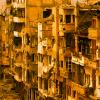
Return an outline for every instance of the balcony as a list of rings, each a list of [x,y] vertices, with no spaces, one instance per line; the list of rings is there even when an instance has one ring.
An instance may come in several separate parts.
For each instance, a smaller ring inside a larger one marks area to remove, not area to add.
[[[88,37],[91,39],[95,39],[96,40],[100,38],[100,33],[99,35],[100,31],[100,28],[89,28],[88,31],[89,35],[88,33]]]
[[[49,66],[48,68],[48,66],[44,66],[43,69],[43,73],[42,77],[45,78],[49,78],[52,74],[53,66]]]
[[[17,8],[25,8],[25,3],[19,3],[15,2],[11,4],[14,6],[12,7]]]
[[[59,27],[60,33],[59,35],[62,36],[64,35],[63,32],[68,32],[66,33],[75,31],[75,24],[73,23],[62,23],[62,25],[61,23]]]
[[[89,60],[87,65],[92,68],[96,69],[97,67],[97,63],[98,62]]]
[[[71,81],[70,81],[66,84],[70,84],[71,87],[75,90],[82,95],[85,95],[85,91],[86,91],[85,87],[75,83]]]
[[[88,58],[84,57],[85,56],[81,56],[75,57],[77,56],[72,56],[72,62],[76,64],[78,64],[82,66],[84,66],[88,64]]]
[[[25,22],[25,18],[21,17],[13,17],[13,22],[20,23],[24,23]]]
[[[67,32],[71,32],[75,30],[75,26],[74,23],[68,23],[70,24],[65,24],[64,26]]]

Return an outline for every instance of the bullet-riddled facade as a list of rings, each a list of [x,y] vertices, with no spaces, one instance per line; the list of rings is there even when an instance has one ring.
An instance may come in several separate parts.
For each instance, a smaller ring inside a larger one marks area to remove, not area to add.
[[[55,6],[50,8],[46,8],[43,12],[44,16],[48,14],[48,16],[44,17],[43,16],[44,22],[42,22],[38,23],[38,89],[40,93],[42,96],[40,94],[40,98],[49,99],[53,99],[57,100],[59,99],[64,100],[68,100],[72,99],[74,100],[78,100],[83,99],[81,100],[87,99],[85,100],[94,99],[99,99],[99,68],[97,68],[99,63],[100,62],[96,59],[99,59],[99,51],[98,47],[99,43],[99,37],[97,34],[100,32],[90,27],[98,27],[99,23],[99,10],[94,10],[99,7],[97,2],[93,3],[92,5],[88,5],[87,2],[84,5],[80,3],[76,3],[76,5],[71,5],[71,1],[68,5],[62,2],[61,6],[59,4]],[[92,3],[90,2],[88,1],[88,3]],[[51,43],[50,47],[49,43]],[[51,34],[48,33],[51,32]],[[94,26],[91,25],[93,24]]]
[[[24,100],[82,100],[100,100],[100,92],[99,85],[100,87],[99,56],[99,43],[99,34],[100,8],[99,1],[91,0],[83,1],[85,2],[79,1],[75,2],[74,0],[20,0],[7,0],[7,6],[6,14],[2,16],[0,18],[2,22],[0,28],[5,31],[0,37],[2,42],[1,45],[2,49],[1,50],[2,55],[1,60],[1,66],[3,66],[6,78],[7,72],[15,79],[18,85],[22,85],[24,90],[24,95],[22,95]],[[5,15],[6,26],[3,21]]]

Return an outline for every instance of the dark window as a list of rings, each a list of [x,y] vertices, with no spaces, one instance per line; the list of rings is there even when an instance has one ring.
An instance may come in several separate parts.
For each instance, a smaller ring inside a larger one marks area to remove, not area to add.
[[[61,67],[63,67],[63,61],[61,61]]]
[[[58,88],[58,80],[56,80],[56,88]]]
[[[71,45],[72,37],[72,33],[67,33],[66,38],[66,47],[70,47]]]
[[[60,90],[60,94],[64,93],[63,92],[63,83],[61,81],[59,84]]]
[[[44,79],[44,90],[48,90],[48,80],[46,79]]]
[[[50,9],[45,9],[47,10],[43,11],[43,18],[46,18],[50,16],[52,12],[52,10]]]
[[[71,15],[66,15],[66,23],[71,23]]]
[[[34,54],[31,55],[31,59],[34,63]]]
[[[15,46],[22,45],[22,38],[20,37],[14,37],[14,44],[17,45]]]
[[[76,92],[74,89],[73,94],[73,98],[75,98]]]

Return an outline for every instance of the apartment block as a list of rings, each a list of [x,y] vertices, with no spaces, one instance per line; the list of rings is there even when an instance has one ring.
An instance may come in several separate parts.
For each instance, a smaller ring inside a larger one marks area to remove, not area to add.
[[[16,89],[21,92],[23,100],[100,100],[100,71],[99,73],[100,67],[100,42],[99,38],[100,38],[99,34],[100,30],[100,0],[85,0],[81,1],[77,0],[78,1],[72,0],[7,0],[6,9],[0,17],[0,23],[1,21],[0,30],[0,55],[1,53],[0,62],[0,69],[4,71],[4,75],[1,71],[0,77],[4,77],[4,79],[8,78],[12,78],[16,84]]]

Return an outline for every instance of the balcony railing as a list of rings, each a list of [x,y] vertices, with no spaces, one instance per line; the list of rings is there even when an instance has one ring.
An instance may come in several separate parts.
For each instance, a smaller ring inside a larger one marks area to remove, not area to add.
[[[14,6],[12,7],[17,8],[25,8],[25,3],[19,3],[15,2],[11,4]]]
[[[13,17],[13,22],[20,23],[24,23],[25,22],[25,18],[21,17]]]
[[[61,36],[64,35],[63,32],[68,32],[66,33],[75,31],[75,24],[73,23],[64,23],[60,24],[60,28],[59,26],[60,30],[59,28],[61,35],[60,33]]]
[[[85,95],[85,91],[86,91],[85,87],[71,81],[70,81],[66,84],[69,84],[74,90],[79,91],[77,92],[83,95]]]
[[[72,62],[76,64],[81,64],[79,65],[83,66],[88,64],[88,58],[85,57],[81,55],[82,56],[72,56]]]

